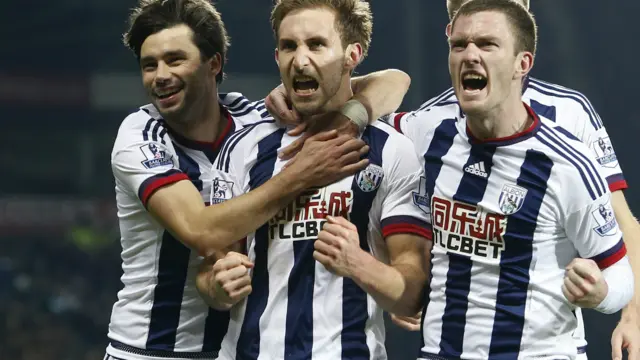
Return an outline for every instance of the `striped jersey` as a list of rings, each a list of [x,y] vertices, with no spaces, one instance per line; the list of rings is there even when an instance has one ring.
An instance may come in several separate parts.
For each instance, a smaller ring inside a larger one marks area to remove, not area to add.
[[[118,300],[113,306],[108,335],[111,343],[106,351],[113,357],[123,359],[184,358],[215,359],[229,321],[229,313],[213,310],[200,298],[195,285],[195,276],[202,259],[197,253],[180,242],[150,215],[145,207],[150,196],[160,187],[183,180],[189,180],[200,191],[204,202],[209,202],[212,189],[212,166],[219,152],[220,144],[236,130],[249,123],[253,123],[268,117],[263,103],[250,103],[239,94],[221,95],[223,116],[227,124],[225,131],[215,143],[206,143],[189,140],[172,131],[153,105],[145,105],[125,118],[118,131],[111,157],[121,235],[123,275],[121,279],[124,287],[118,294]]]
[[[383,310],[353,280],[332,274],[313,258],[314,243],[327,215],[345,217],[357,226],[361,247],[383,262],[389,261],[385,238],[396,233],[411,233],[427,237],[427,214],[412,203],[412,196],[418,189],[423,172],[411,142],[388,125],[377,122],[363,131],[362,138],[370,147],[368,167],[354,175],[324,187],[307,190],[248,238],[248,255],[254,263],[252,271],[252,293],[231,310],[231,322],[218,359],[305,359],[324,360],[347,359],[385,359]],[[285,162],[277,158],[277,151],[297,139],[275,124],[262,124],[235,133],[225,144],[215,166],[219,191],[216,196],[222,200],[228,198],[229,192],[237,196],[256,188],[280,172]]]
[[[592,152],[597,161],[598,170],[605,176],[611,192],[624,189],[628,187],[617,159],[611,140],[601,119],[589,100],[580,92],[533,78],[526,77],[523,87],[523,101],[529,105],[535,112],[552,121],[557,125],[565,129],[585,144]],[[411,112],[394,114],[388,119],[394,122],[397,128],[401,131],[402,119],[420,113],[421,118],[432,119],[428,113],[430,109],[437,107],[447,107],[458,102],[452,87],[446,91],[424,103],[418,110]],[[581,309],[575,309],[579,324],[574,335],[578,348],[579,353],[586,354],[586,343]],[[585,354],[582,359],[587,359]]]
[[[417,203],[430,211],[433,229],[432,276],[428,299],[423,310],[423,345],[420,358],[433,360],[450,359],[530,359],[549,360],[574,359],[577,354],[573,333],[577,325],[574,306],[567,301],[561,291],[566,266],[576,257],[593,259],[603,269],[624,258],[626,251],[610,202],[610,192],[605,179],[598,171],[598,164],[587,147],[567,131],[548,119],[540,117],[527,105],[527,110],[535,121],[525,132],[507,138],[482,141],[473,138],[456,103],[432,108],[429,112],[419,112],[400,120],[400,126],[413,141],[424,165],[426,182]]]

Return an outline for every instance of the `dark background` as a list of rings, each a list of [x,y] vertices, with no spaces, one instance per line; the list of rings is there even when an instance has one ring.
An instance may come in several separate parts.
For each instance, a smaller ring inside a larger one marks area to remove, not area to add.
[[[135,59],[120,43],[128,9],[135,5],[134,1],[114,0],[38,0],[27,2],[5,1],[0,12],[0,125],[0,239],[4,241],[0,255],[0,359],[102,359],[111,307],[119,287],[120,266],[118,232],[115,220],[113,181],[109,164],[110,149],[118,126],[124,116],[145,102]],[[640,1],[556,0],[533,0],[532,8],[540,27],[539,49],[533,76],[577,89],[588,96],[604,120],[631,188],[625,192],[632,209],[640,209],[640,196],[635,186],[640,175],[635,166],[633,145],[638,135],[635,94],[638,51],[636,17],[640,10]],[[359,74],[394,66],[412,75],[412,86],[402,109],[410,110],[449,87],[444,29],[447,19],[444,0],[371,0],[375,20],[372,49]],[[217,3],[232,39],[224,90],[240,91],[257,100],[279,82],[273,56],[274,44],[268,20],[271,1],[257,0],[221,0]],[[585,312],[591,360],[610,359],[609,339],[618,317]],[[391,359],[415,359],[418,336],[390,328],[388,344]]]

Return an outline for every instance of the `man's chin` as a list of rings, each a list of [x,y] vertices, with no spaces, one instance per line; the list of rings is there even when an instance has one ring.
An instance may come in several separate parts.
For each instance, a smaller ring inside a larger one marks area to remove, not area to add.
[[[323,111],[321,104],[317,101],[310,101],[306,102],[297,102],[292,105],[298,113],[303,117],[308,117],[322,113]]]

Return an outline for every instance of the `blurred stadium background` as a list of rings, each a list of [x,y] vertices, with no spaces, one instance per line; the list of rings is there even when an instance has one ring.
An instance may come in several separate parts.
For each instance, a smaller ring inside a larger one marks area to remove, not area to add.
[[[119,245],[109,155],[117,128],[124,116],[146,102],[135,61],[120,43],[128,9],[134,5],[133,0],[68,0],[52,1],[35,0],[28,2],[4,1],[0,15],[0,31],[3,35],[0,63],[0,172],[0,355],[0,359],[81,360],[103,359],[110,308],[120,287]],[[638,57],[636,17],[640,12],[640,1],[609,2],[594,0],[533,0],[532,9],[540,24],[540,43],[534,76],[580,90],[592,100],[608,128],[631,189],[625,192],[633,210],[640,213],[640,194],[637,189],[640,173],[633,161],[640,119],[634,107],[634,75]],[[447,19],[443,0],[371,0],[375,19],[373,44],[369,57],[359,69],[360,73],[391,67],[407,70],[414,82],[402,108],[411,109],[449,87],[444,29]],[[218,5],[233,41],[223,90],[239,91],[254,99],[263,98],[279,81],[273,57],[273,41],[268,20],[271,1],[259,0],[218,0]],[[586,312],[590,360],[610,359],[610,335],[618,318]],[[415,359],[418,337],[389,326],[388,344],[391,359]]]

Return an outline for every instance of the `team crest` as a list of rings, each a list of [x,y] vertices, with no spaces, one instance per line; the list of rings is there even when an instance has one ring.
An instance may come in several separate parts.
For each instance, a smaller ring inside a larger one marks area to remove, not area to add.
[[[611,141],[609,137],[601,137],[596,140],[592,142],[591,146],[594,153],[599,164],[603,166],[612,168],[617,166],[617,157],[612,146]]]
[[[431,215],[431,211],[429,201],[429,197],[426,186],[426,178],[423,176],[421,176],[419,186],[418,192],[412,192],[414,204],[429,216]]]
[[[511,215],[517,212],[521,209],[525,199],[528,190],[522,187],[516,185],[508,184],[504,184],[501,193],[499,197],[499,206],[504,215]]]
[[[359,172],[356,179],[358,187],[365,192],[371,192],[375,190],[379,187],[384,176],[383,170],[379,165],[369,164],[367,168]]]
[[[146,160],[142,161],[143,166],[149,169],[157,167],[162,166],[172,165],[172,156],[166,154],[166,151],[159,149],[156,144],[152,143],[139,147],[146,158]]]
[[[598,226],[594,227],[593,229],[598,235],[603,236],[609,236],[617,234],[616,227],[617,222],[612,209],[608,202],[604,204],[599,205],[598,209],[592,211],[592,215],[594,219]]]
[[[210,200],[210,204],[218,204],[223,202],[232,198],[232,192],[233,182],[224,180],[219,178],[217,178],[212,181],[212,186]]]

